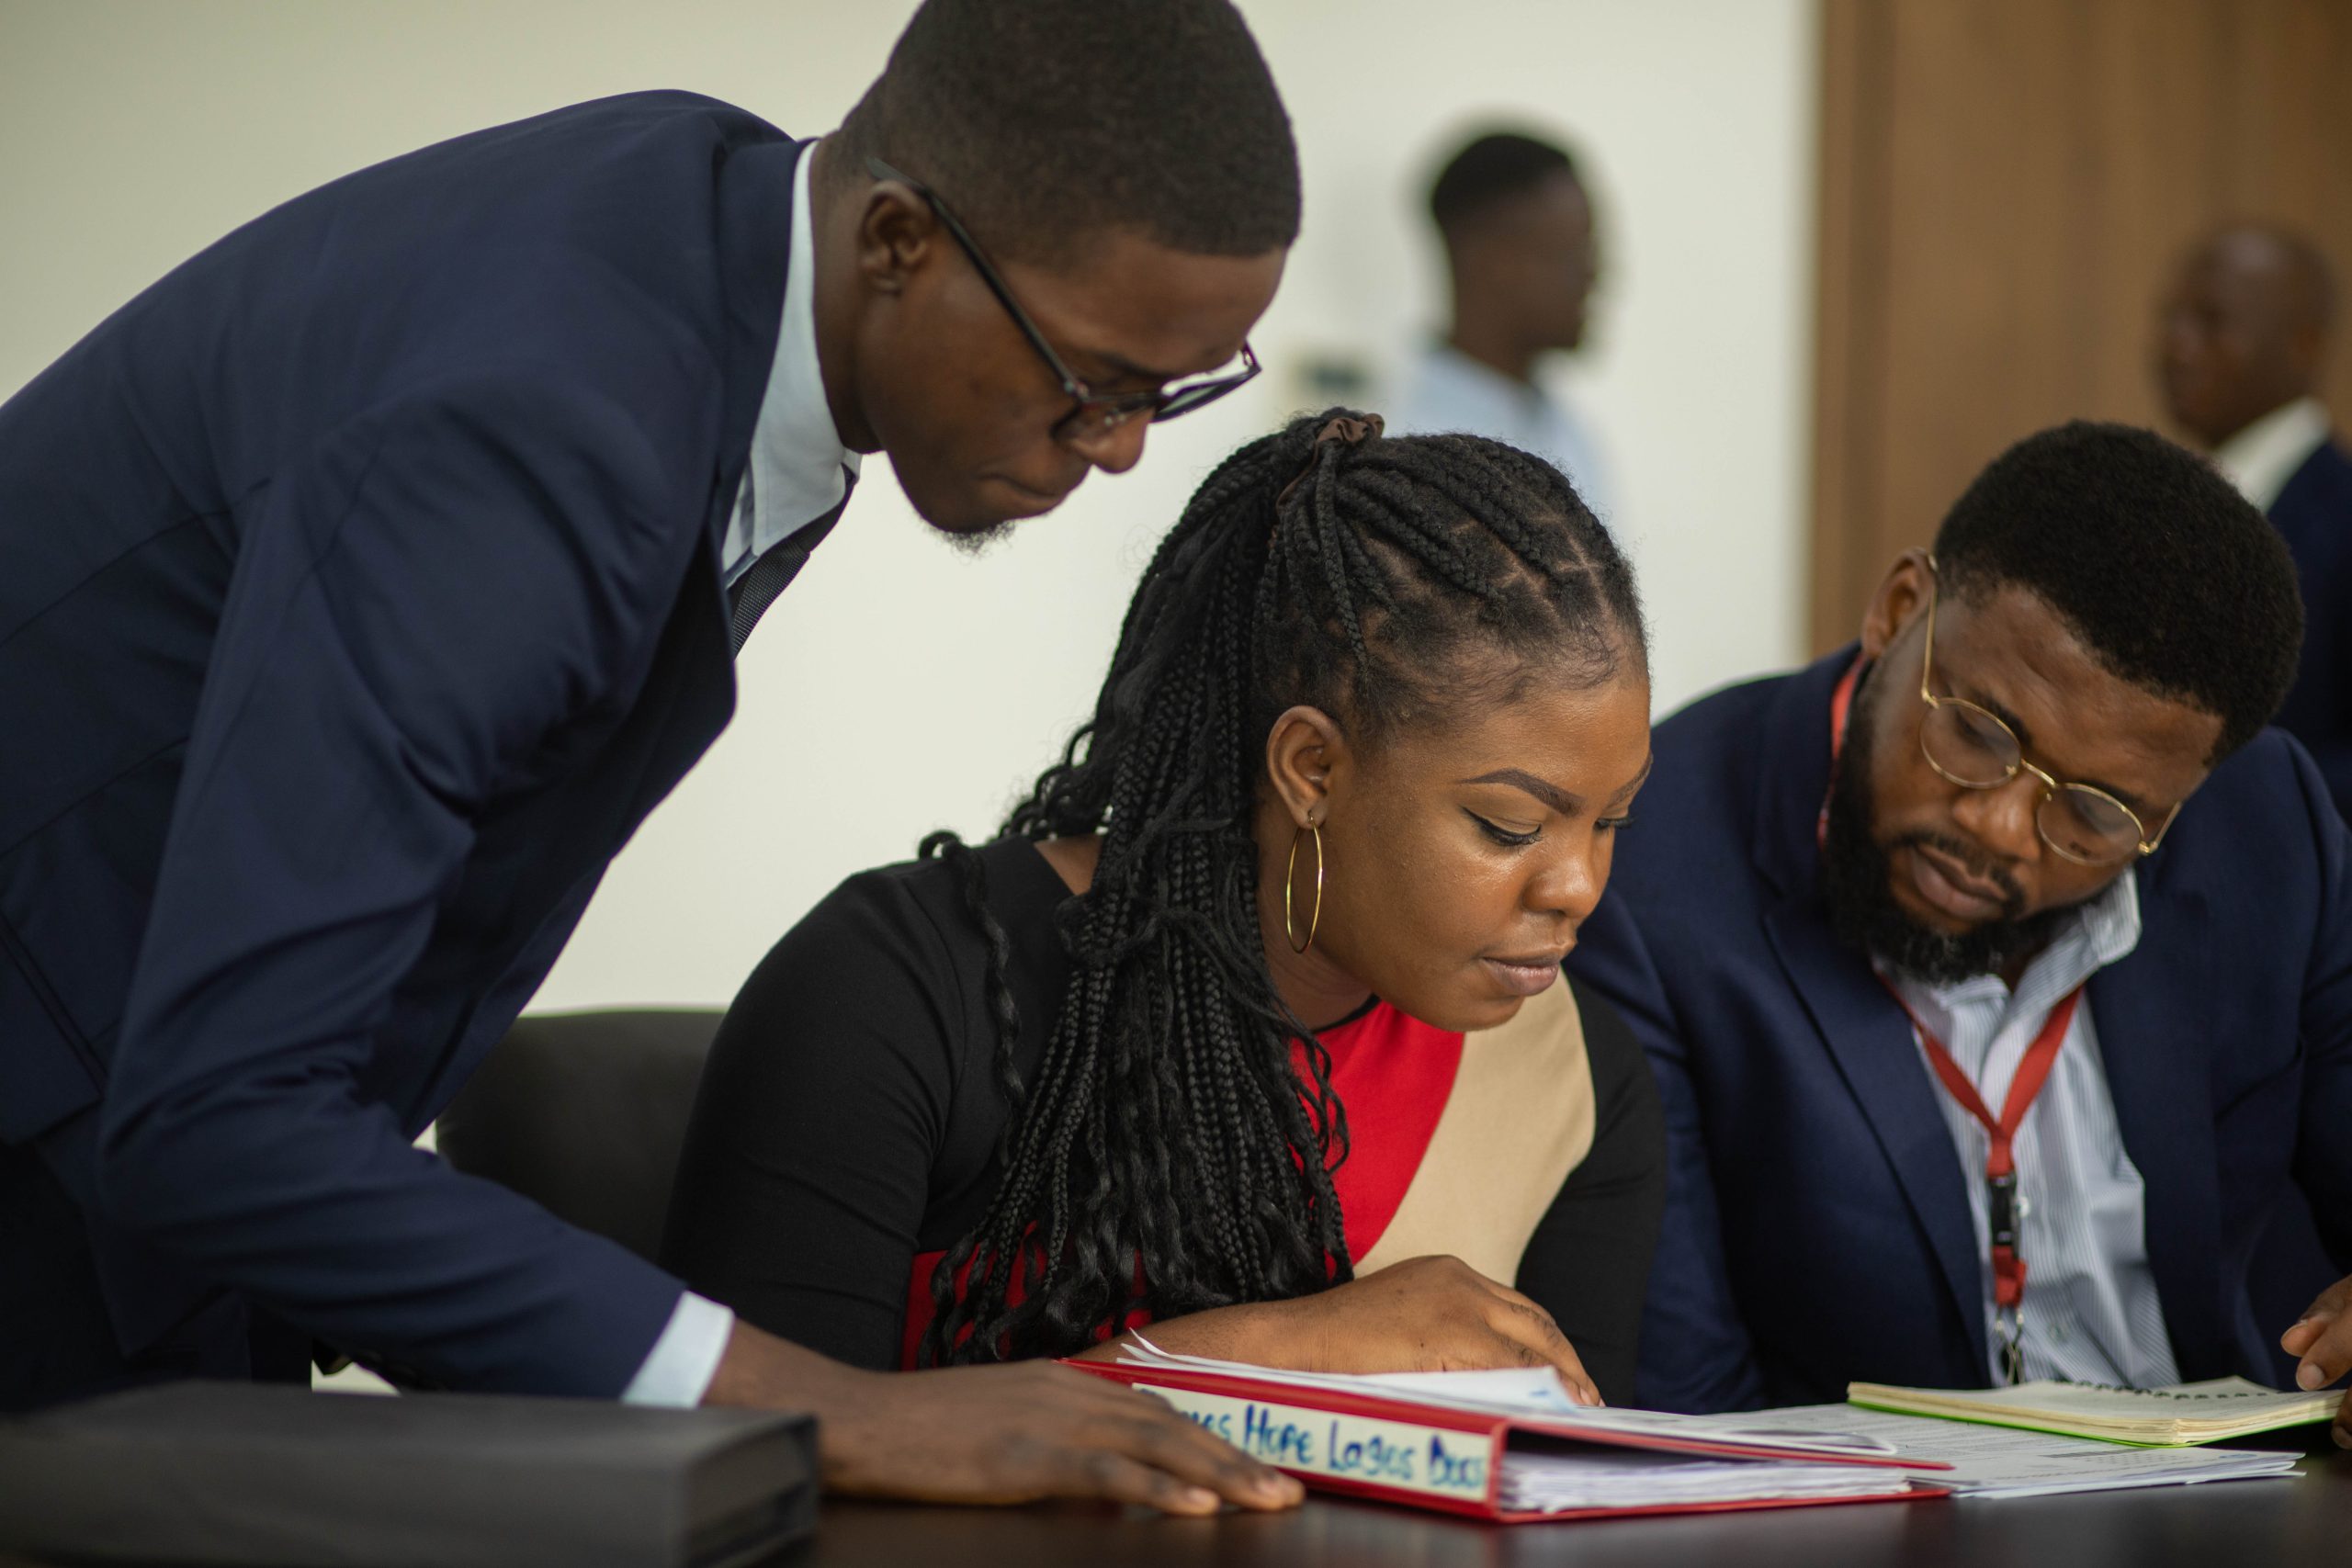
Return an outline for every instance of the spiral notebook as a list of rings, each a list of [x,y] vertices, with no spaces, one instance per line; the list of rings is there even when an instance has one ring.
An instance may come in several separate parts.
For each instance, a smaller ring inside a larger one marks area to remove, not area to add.
[[[2049,1380],[1989,1390],[1933,1390],[1860,1382],[1849,1384],[1848,1401],[1871,1409],[2012,1427],[2140,1446],[2165,1447],[2201,1444],[2331,1419],[2344,1396],[2342,1390],[2312,1393],[2271,1390],[2241,1378],[2233,1377],[2143,1391]]]

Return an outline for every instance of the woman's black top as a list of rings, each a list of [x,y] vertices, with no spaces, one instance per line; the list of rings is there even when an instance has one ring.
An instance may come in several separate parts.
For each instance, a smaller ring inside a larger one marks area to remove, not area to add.
[[[992,1066],[997,1038],[984,993],[986,946],[953,866],[928,861],[853,875],[793,928],[760,964],[725,1018],[701,1083],[666,1230],[662,1260],[692,1287],[758,1326],[859,1367],[908,1365],[932,1262],[980,1220],[1000,1178],[996,1151],[1008,1112]],[[1453,1253],[1513,1284],[1554,1314],[1607,1399],[1631,1399],[1642,1305],[1665,1188],[1662,1112],[1638,1044],[1607,1003],[1572,982],[1528,1004],[1511,1026],[1468,1036],[1444,1033],[1385,1006],[1322,1033],[1348,1115],[1351,1153],[1335,1175],[1358,1271],[1396,1260],[1396,1250]],[[1032,1081],[1070,971],[1053,919],[1069,891],[1033,844],[1013,839],[982,848],[989,904],[1012,942],[1007,977],[1022,1021],[1014,1055],[1023,1081]]]

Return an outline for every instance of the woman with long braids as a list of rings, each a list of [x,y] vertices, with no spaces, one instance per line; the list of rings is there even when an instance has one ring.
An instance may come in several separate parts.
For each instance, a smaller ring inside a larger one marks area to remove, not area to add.
[[[665,1259],[695,1288],[755,1324],[854,1363],[880,1368],[1109,1352],[1117,1333],[1145,1325],[1162,1347],[1311,1370],[1361,1371],[1551,1364],[1580,1399],[1630,1393],[1636,1328],[1665,1179],[1661,1117],[1639,1050],[1623,1024],[1558,967],[1607,881],[1612,840],[1649,766],[1647,652],[1629,567],[1560,474],[1516,449],[1465,435],[1382,438],[1377,418],[1332,411],[1243,448],[1204,482],[1142,578],[1092,718],[985,848],[934,834],[920,861],[853,876],[780,942],[729,1012],[703,1080],[670,1220]]]

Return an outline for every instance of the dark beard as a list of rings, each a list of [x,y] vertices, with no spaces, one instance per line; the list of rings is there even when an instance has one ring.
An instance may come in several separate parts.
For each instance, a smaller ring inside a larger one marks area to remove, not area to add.
[[[1843,749],[1834,766],[1823,859],[1823,886],[1834,931],[1843,942],[1898,972],[1931,985],[1950,985],[1982,975],[2001,973],[2043,946],[2072,908],[2057,907],[2019,918],[2014,913],[2023,903],[2022,895],[2004,870],[1988,864],[1961,840],[1933,833],[1912,833],[1883,849],[1875,840],[1875,816],[1868,784],[1875,738],[1863,717],[1862,692],[1868,669],[1854,692]],[[1917,922],[1894,900],[1890,850],[1915,843],[1928,845],[1999,885],[2004,894],[2005,916],[1958,934],[1945,934]]]
[[[980,558],[1011,538],[1014,529],[1014,521],[1005,520],[978,528],[955,531],[934,528],[933,532],[954,550],[969,558]]]

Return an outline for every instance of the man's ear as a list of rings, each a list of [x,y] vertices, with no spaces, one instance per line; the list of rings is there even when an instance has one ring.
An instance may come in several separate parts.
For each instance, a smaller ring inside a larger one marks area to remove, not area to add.
[[[1267,770],[1272,791],[1295,828],[1319,827],[1329,818],[1334,777],[1346,770],[1351,759],[1348,739],[1334,718],[1317,707],[1303,705],[1289,707],[1275,719],[1269,732],[1266,749]]]
[[[1860,633],[1861,653],[1866,660],[1876,660],[1918,614],[1924,613],[1936,586],[1931,557],[1927,550],[1916,548],[1905,551],[1895,561],[1866,608]]]
[[[909,280],[925,265],[945,236],[941,224],[926,200],[903,184],[887,180],[876,182],[868,192],[859,216],[856,235],[858,270],[869,289],[878,293],[902,293]]]

